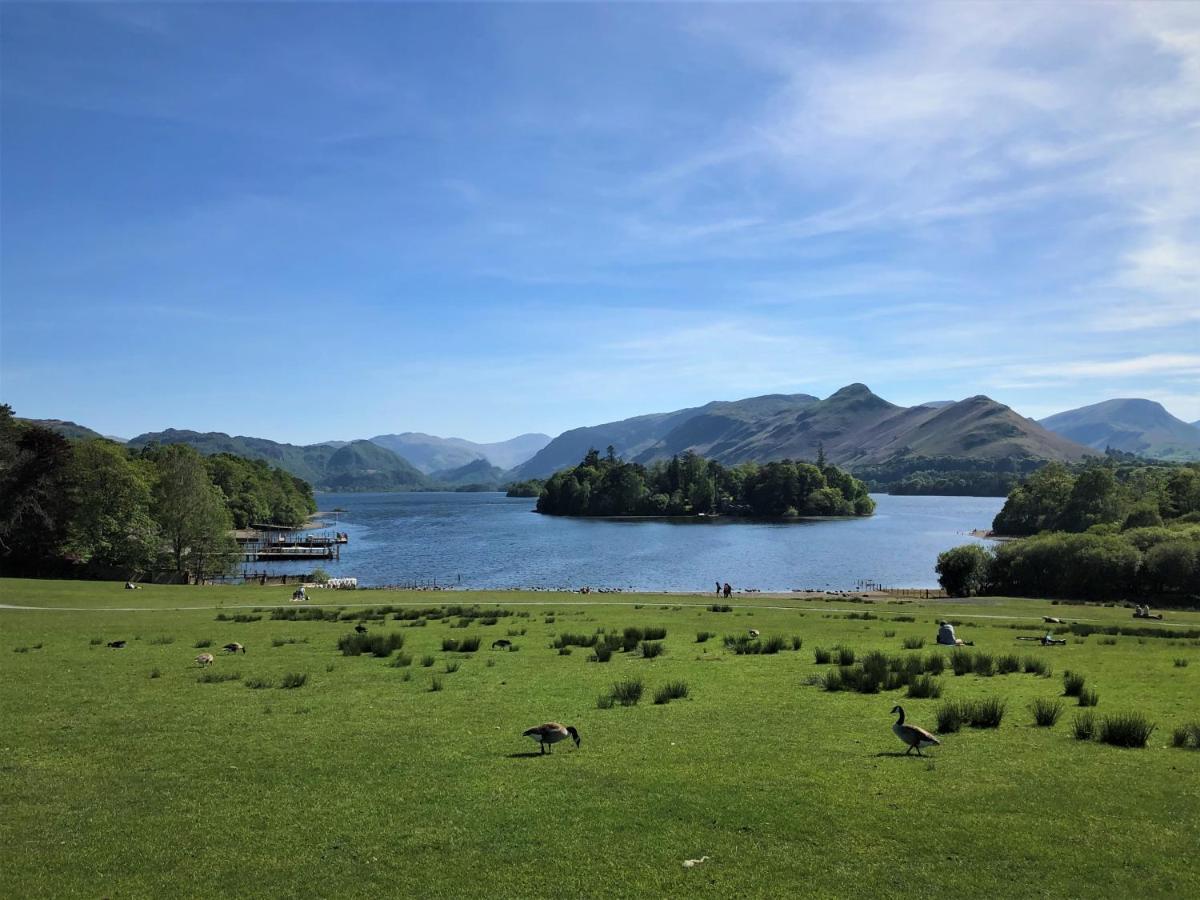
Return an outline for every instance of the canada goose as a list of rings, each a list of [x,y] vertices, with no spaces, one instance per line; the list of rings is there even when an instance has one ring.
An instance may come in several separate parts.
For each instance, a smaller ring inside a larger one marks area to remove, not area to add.
[[[909,748],[905,755],[909,754],[915,748],[921,757],[921,747],[927,746],[940,745],[939,741],[929,732],[917,726],[905,723],[905,714],[903,708],[897,704],[890,712],[899,715],[897,722],[893,724],[892,728],[894,732]]]
[[[114,641],[108,642],[107,647],[114,649],[123,649],[126,645],[126,640],[116,640]]]
[[[245,654],[245,646],[237,642],[232,642],[227,644],[222,648],[224,652],[233,653],[235,654],[239,652]]]
[[[360,634],[365,634],[368,629],[363,624],[359,623],[359,624],[355,626],[355,631]]]
[[[749,636],[753,638],[757,638],[760,636],[760,632],[758,630],[751,628],[753,629],[749,629]]]
[[[512,646],[511,640],[503,639],[497,639],[491,646],[492,649],[506,649]]]
[[[523,732],[524,735],[540,743],[541,753],[546,754],[548,745],[552,749],[552,745],[569,737],[574,740],[577,747],[581,744],[581,739],[576,729],[572,726],[567,726],[557,723],[547,723],[529,729]]]
[[[214,661],[214,656],[210,653],[202,653],[196,657],[196,663],[201,667],[205,667],[211,665]]]

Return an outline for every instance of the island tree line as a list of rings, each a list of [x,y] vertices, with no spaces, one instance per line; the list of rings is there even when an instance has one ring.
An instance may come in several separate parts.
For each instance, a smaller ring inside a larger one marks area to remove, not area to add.
[[[219,574],[235,568],[241,558],[231,530],[254,523],[301,526],[317,509],[309,484],[266,463],[225,454],[205,457],[186,445],[148,445],[136,451],[105,439],[71,441],[46,428],[14,419],[10,406],[0,404],[0,566],[6,575],[109,577],[126,578],[154,573]]]
[[[1042,467],[1013,490],[992,525],[995,534],[1022,538],[1004,542],[993,550],[970,544],[940,554],[937,567],[942,585],[950,594],[962,596],[981,593],[1094,600],[1114,600],[1155,597],[1161,604],[1200,604],[1200,463],[1171,464],[1146,461],[1123,454],[1111,454],[1103,461],[1073,468],[1054,463]]]
[[[546,481],[537,502],[537,512],[555,515],[580,516],[678,516],[727,515],[772,518],[807,516],[868,516],[876,508],[863,482],[824,460],[823,452],[816,462],[785,460],[763,464],[748,462],[730,468],[690,452],[647,465],[622,461],[611,446],[603,456],[591,448],[578,466],[558,472]]]

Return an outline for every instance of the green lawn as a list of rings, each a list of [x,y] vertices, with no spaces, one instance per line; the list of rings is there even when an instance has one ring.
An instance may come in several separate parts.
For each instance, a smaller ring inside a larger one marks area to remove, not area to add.
[[[214,618],[287,603],[290,587],[153,587],[129,593],[118,584],[0,580],[0,603],[40,608],[0,611],[0,893],[10,897],[353,896],[855,896],[915,894],[1005,896],[1200,896],[1200,751],[1170,747],[1173,728],[1200,719],[1200,640],[1093,636],[1048,649],[1016,638],[1045,614],[1101,624],[1135,625],[1127,610],[994,598],[965,603],[734,598],[734,612],[710,613],[708,597],[357,592],[329,596],[347,604],[500,606],[515,613],[494,624],[368,622],[372,633],[402,632],[411,667],[391,667],[392,659],[341,656],[335,645],[354,623],[291,621],[217,622]],[[960,620],[959,635],[986,652],[1045,658],[1054,675],[940,676],[945,699],[1000,697],[1008,702],[1002,727],[948,734],[926,759],[904,756],[888,711],[900,701],[912,721],[933,730],[938,700],[905,700],[903,690],[870,695],[828,692],[809,682],[831,668],[814,664],[814,647],[932,654],[936,618]],[[1096,715],[1142,710],[1158,725],[1147,749],[1130,750],[1072,738],[1073,699],[1054,728],[1034,728],[1029,702],[1062,695],[1064,669],[1082,673],[1100,695]],[[557,634],[665,626],[666,653],[652,661],[617,652],[609,663],[590,662],[587,648],[563,656],[550,646]],[[804,639],[801,651],[735,656],[720,638],[749,630]],[[521,731],[549,719],[577,726],[584,742],[542,758]],[[596,700],[615,680],[641,676],[647,688],[640,706],[599,709]],[[213,673],[239,673],[240,680],[199,684],[194,643],[212,639]],[[309,676],[301,689],[249,689],[248,679],[278,681],[289,672]],[[483,645],[472,654],[442,652],[441,638],[480,635]],[[691,696],[655,706],[654,688],[682,678]],[[1167,620],[1200,628],[1200,614],[1177,614]],[[248,648],[234,659],[218,649],[234,639]],[[924,650],[901,650],[907,636],[926,637]],[[487,649],[507,636],[519,652]],[[90,642],[127,639],[123,651]],[[700,629],[717,636],[696,644]]]

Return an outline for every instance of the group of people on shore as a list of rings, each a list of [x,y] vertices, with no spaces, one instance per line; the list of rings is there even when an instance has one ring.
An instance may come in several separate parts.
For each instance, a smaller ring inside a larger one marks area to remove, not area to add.
[[[1162,614],[1152,614],[1148,605],[1143,606],[1137,605],[1133,613],[1133,618],[1142,618],[1160,620],[1164,619]]]
[[[719,580],[715,582],[716,587],[715,592],[718,597],[722,596],[727,599],[732,595],[732,588],[729,582],[725,582],[723,585]]]

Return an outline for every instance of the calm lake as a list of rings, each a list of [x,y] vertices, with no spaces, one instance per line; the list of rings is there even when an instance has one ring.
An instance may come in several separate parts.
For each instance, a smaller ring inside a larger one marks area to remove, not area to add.
[[[358,577],[360,586],[431,584],[467,588],[612,588],[680,591],[713,589],[715,580],[728,581],[737,589],[788,590],[796,588],[855,589],[862,580],[898,587],[935,587],[934,565],[939,551],[974,540],[967,531],[989,527],[1004,498],[875,496],[878,511],[872,518],[784,523],[571,519],[533,514],[534,501],[495,493],[318,494],[321,510],[339,508],[337,528],[350,534],[339,561],[322,564],[331,575]],[[312,565],[299,563],[270,564],[247,564],[253,571],[304,572]]]

